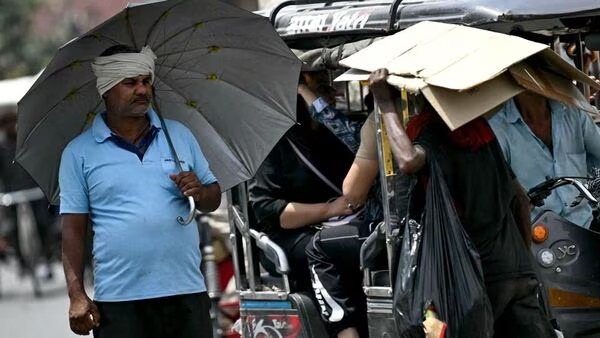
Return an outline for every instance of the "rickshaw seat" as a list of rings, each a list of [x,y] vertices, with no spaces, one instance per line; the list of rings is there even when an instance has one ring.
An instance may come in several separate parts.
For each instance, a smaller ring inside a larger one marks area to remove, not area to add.
[[[307,337],[330,337],[320,316],[320,312],[317,307],[314,301],[308,293],[309,292],[297,292],[289,294],[289,299],[295,306],[301,318],[302,322],[308,324],[303,326]]]

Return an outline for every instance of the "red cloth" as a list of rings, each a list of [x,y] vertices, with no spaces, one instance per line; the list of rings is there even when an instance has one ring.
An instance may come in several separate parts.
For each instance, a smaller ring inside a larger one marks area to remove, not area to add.
[[[495,139],[495,135],[487,122],[484,118],[479,117],[455,130],[451,131],[437,113],[430,108],[425,110],[411,119],[407,125],[406,132],[411,141],[415,141],[422,131],[425,126],[433,124],[438,124],[441,128],[437,129],[448,132],[448,137],[457,147],[471,151],[475,151],[490,143]],[[428,175],[422,172],[419,179],[425,192],[429,179]],[[454,198],[454,205],[458,215],[462,219],[464,207]]]
[[[408,136],[412,141],[416,140],[425,126],[431,124],[441,124],[448,133],[451,140],[456,146],[473,151],[477,150],[495,140],[495,135],[485,119],[480,117],[462,126],[454,131],[450,131],[438,114],[429,110],[424,110],[423,112],[415,116],[408,122],[406,130]]]

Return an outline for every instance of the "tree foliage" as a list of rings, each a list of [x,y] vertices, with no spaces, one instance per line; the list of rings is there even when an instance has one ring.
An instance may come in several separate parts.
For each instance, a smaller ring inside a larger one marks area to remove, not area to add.
[[[0,0],[0,79],[29,75],[39,72],[49,61],[58,47],[64,43],[74,33],[69,22],[62,22],[60,27],[53,28],[51,32],[45,32],[44,36],[38,36],[34,30],[33,18],[44,3],[44,0]]]

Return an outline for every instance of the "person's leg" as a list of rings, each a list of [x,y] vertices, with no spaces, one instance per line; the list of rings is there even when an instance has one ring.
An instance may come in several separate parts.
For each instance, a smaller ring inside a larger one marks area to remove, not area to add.
[[[291,269],[289,276],[292,292],[303,291],[311,291],[312,289],[310,276],[305,248],[307,244],[311,241],[315,232],[311,229],[303,229],[301,230],[287,231],[284,235],[279,237],[274,240],[285,252]]]
[[[555,333],[549,320],[541,309],[539,300],[537,296],[539,289],[537,279],[532,277],[528,278],[518,278],[486,284],[488,293],[494,313],[495,322],[494,329],[494,337],[538,338],[555,337]]]
[[[96,302],[100,313],[100,326],[92,331],[95,338],[146,338],[144,335],[144,325],[149,324],[144,322],[143,316],[140,312],[140,307],[137,301],[131,301],[127,302]]]
[[[164,328],[163,337],[181,338],[212,338],[212,324],[209,312],[211,304],[207,292],[193,294],[179,295],[165,298],[165,302],[163,310],[163,326]]]
[[[515,333],[514,337],[529,338],[541,338],[556,337],[555,332],[550,322],[540,305],[540,301],[538,297],[539,289],[539,284],[536,278],[533,277],[529,278],[521,278],[516,281],[515,297],[507,309],[507,314],[511,317],[510,321],[514,328]]]
[[[361,336],[366,336],[368,331],[366,315],[366,301],[361,287],[362,277],[359,265],[360,248],[363,240],[359,238],[357,227],[350,225],[341,225],[335,227],[325,228],[314,236],[313,240],[307,244],[306,251],[310,267],[313,288],[321,309],[321,315],[327,324],[329,331],[333,334],[356,334],[347,330],[354,327]]]

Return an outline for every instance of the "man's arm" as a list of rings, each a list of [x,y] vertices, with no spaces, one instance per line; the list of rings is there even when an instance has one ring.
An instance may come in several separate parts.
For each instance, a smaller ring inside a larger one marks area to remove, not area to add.
[[[516,192],[516,201],[517,205],[513,211],[515,219],[519,227],[519,230],[527,247],[530,247],[532,242],[531,231],[531,222],[530,217],[531,209],[531,205],[524,189],[518,181],[517,179],[512,179],[512,185]]]
[[[318,96],[305,84],[298,85],[298,92],[304,100],[308,107],[309,113],[312,119],[323,125],[328,129],[355,154],[360,144],[360,138],[359,134],[362,123],[358,121],[353,121],[345,114],[339,111],[333,106],[326,102],[324,98]]]
[[[377,159],[374,160],[356,157],[353,163],[343,182],[343,194],[349,203],[355,208],[359,207],[365,204],[370,190],[377,176],[379,168]]]
[[[64,270],[70,302],[69,313],[69,323],[72,331],[77,334],[82,335],[88,335],[93,328],[99,326],[100,320],[100,315],[97,307],[88,296],[85,290],[83,273],[84,269],[85,243],[89,218],[88,214],[67,214],[63,216],[62,241],[62,258]]]
[[[279,218],[281,228],[286,229],[294,229],[310,225],[314,225],[333,217],[351,214],[353,211],[350,204],[345,197],[339,197],[331,203],[306,203],[288,202]]]
[[[585,112],[581,111],[577,111],[578,115],[579,113],[580,120],[586,153],[588,154],[588,162],[591,166],[596,167],[600,167],[600,131],[599,127],[595,124],[590,116]]]
[[[418,172],[426,163],[426,157],[425,150],[419,146],[414,146],[407,135],[399,116],[393,98],[393,89],[387,82],[388,73],[387,69],[380,69],[371,73],[369,80],[371,90],[378,105],[382,113],[391,148],[400,170],[405,174],[412,174]]]
[[[197,195],[193,195],[196,203],[196,208],[201,211],[206,212],[210,212],[216,210],[220,206],[221,200],[221,191],[220,186],[217,182],[210,184],[201,186],[203,187]]]

